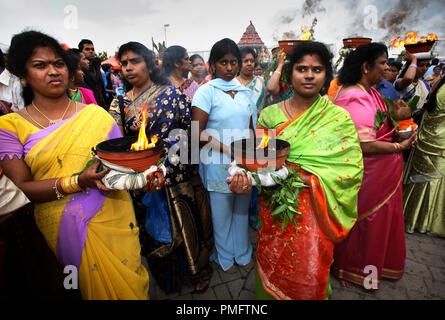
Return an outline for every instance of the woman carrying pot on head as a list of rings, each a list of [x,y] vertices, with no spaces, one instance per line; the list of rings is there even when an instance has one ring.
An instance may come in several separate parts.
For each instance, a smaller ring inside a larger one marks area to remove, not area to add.
[[[199,87],[198,83],[191,79],[187,79],[188,72],[191,70],[191,62],[188,55],[186,49],[180,46],[171,46],[167,48],[163,55],[163,59],[162,68],[165,73],[169,78],[172,84],[188,97],[190,99],[192,99],[194,94]]]
[[[368,289],[378,289],[381,278],[397,280],[403,276],[406,255],[402,197],[403,150],[411,148],[416,142],[416,133],[409,138],[398,143],[395,134],[396,128],[386,113],[387,107],[382,97],[374,87],[384,78],[388,55],[386,46],[379,43],[371,43],[360,46],[346,56],[339,74],[339,80],[342,86],[334,103],[343,107],[349,112],[355,125],[363,154],[364,177],[358,196],[358,217],[357,222],[346,240],[336,246],[334,257],[334,273],[347,287],[349,283],[364,287],[366,286],[364,279],[369,273],[365,267],[371,265],[376,267],[378,282]]]
[[[171,84],[170,80],[157,68],[153,59],[153,53],[143,45],[137,42],[130,42],[120,46],[117,57],[122,64],[122,71],[126,81],[133,88],[124,94],[121,107],[118,99],[114,99],[110,107],[110,112],[121,129],[125,129],[126,135],[137,135],[141,124],[141,110],[143,106],[149,106],[147,117],[147,137],[156,136],[163,143],[168,154],[164,164],[167,171],[165,178],[165,188],[153,194],[141,194],[135,197],[135,206],[141,208],[142,215],[139,219],[148,234],[142,241],[144,254],[147,258],[150,270],[160,287],[166,292],[180,291],[182,284],[194,285],[197,292],[202,292],[207,289],[210,277],[209,253],[213,245],[213,233],[210,218],[210,212],[207,195],[195,165],[180,162],[180,154],[176,152],[168,153],[178,143],[184,143],[187,148],[191,124],[190,100]],[[185,139],[169,136],[173,129],[182,129],[186,134]],[[161,224],[154,224],[155,218],[164,223],[166,228],[161,229]]]
[[[419,100],[417,104],[416,109],[413,113],[414,122],[418,125],[420,125],[424,110],[422,108],[426,101],[430,88],[429,84],[422,78],[428,69],[430,60],[432,59],[432,54],[423,52],[414,54],[406,51],[404,58],[406,62],[402,69],[398,78],[394,83],[394,86],[399,96],[405,101],[407,101],[415,96],[419,96]]]
[[[277,54],[277,67],[269,77],[266,82],[266,88],[268,93],[272,95],[272,99],[273,103],[278,103],[282,101],[286,100],[292,97],[293,91],[289,84],[283,85],[283,81],[281,80],[286,60],[286,53],[280,48]]]
[[[245,189],[246,194],[239,195],[232,193],[225,182],[228,175],[227,169],[231,162],[230,143],[235,140],[249,137],[253,131],[257,116],[256,103],[253,92],[240,84],[235,78],[241,65],[241,55],[238,47],[234,41],[226,38],[214,44],[210,52],[209,65],[213,79],[198,89],[192,101],[192,121],[199,121],[200,144],[202,148],[200,154],[200,173],[205,187],[209,191],[216,250],[212,255],[211,260],[216,262],[223,271],[230,273],[236,272],[235,263],[243,267],[246,271],[250,271],[254,265],[252,258],[252,246],[248,237],[248,211],[250,200],[250,187]]]
[[[286,165],[293,170],[297,170],[306,186],[299,189],[298,201],[292,209],[302,214],[292,214],[295,223],[282,224],[290,218],[282,217],[277,220],[270,215],[276,210],[276,205],[272,208],[266,204],[267,199],[260,195],[260,203],[258,237],[256,259],[257,263],[256,294],[257,299],[324,299],[330,296],[329,274],[334,252],[334,245],[344,239],[353,226],[357,217],[357,194],[362,178],[362,157],[354,124],[348,112],[321,96],[327,91],[332,75],[331,54],[325,45],[319,42],[307,41],[298,44],[289,55],[289,67],[286,76],[293,89],[293,97],[267,107],[260,114],[257,129],[272,130],[273,136],[290,143],[290,151],[286,159]],[[228,179],[229,188],[235,192],[241,192],[244,186],[251,186],[251,180],[243,173],[238,173]],[[288,192],[296,193],[294,186]]]
[[[8,56],[8,65],[12,73],[21,78],[24,85],[24,97],[26,106],[23,110],[0,117],[0,164],[6,174],[25,194],[35,205],[34,212],[37,225],[44,236],[49,246],[63,266],[71,265],[77,268],[80,291],[83,299],[147,299],[149,286],[148,272],[141,263],[139,238],[131,199],[127,191],[112,191],[106,188],[101,180],[109,170],[99,171],[99,162],[86,166],[93,158],[90,150],[102,141],[122,136],[113,118],[103,109],[93,104],[87,105],[70,100],[67,94],[69,80],[66,53],[55,39],[39,32],[28,31],[13,36]],[[158,187],[156,183],[149,187]]]

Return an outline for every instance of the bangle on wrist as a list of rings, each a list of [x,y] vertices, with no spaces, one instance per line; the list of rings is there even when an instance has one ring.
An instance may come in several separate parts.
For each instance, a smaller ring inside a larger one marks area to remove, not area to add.
[[[402,150],[402,146],[398,143],[397,142],[393,143],[396,150],[396,152],[398,152]]]
[[[57,182],[62,178],[60,178],[56,179],[56,180],[53,188],[56,194],[58,200],[64,197],[65,195],[60,192],[59,191],[57,186]]]
[[[281,72],[276,70],[275,69],[274,73],[277,73],[281,75]]]
[[[413,67],[416,69],[418,68],[416,64],[410,64],[408,68]]]
[[[74,175],[76,176],[69,176],[61,178],[61,182],[60,185],[64,193],[67,194],[75,193],[83,190],[82,189],[79,185],[78,182],[78,175]]]

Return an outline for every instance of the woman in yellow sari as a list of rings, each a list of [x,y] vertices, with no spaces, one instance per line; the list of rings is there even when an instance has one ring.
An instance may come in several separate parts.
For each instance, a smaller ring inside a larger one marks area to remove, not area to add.
[[[107,112],[95,105],[86,105],[70,100],[66,93],[68,86],[68,69],[66,63],[66,54],[55,39],[39,32],[27,31],[13,37],[8,56],[8,63],[13,73],[20,77],[24,86],[25,109],[0,117],[0,163],[6,174],[27,196],[35,205],[34,215],[38,226],[50,247],[64,266],[71,265],[68,285],[75,288],[77,282],[83,299],[148,299],[148,272],[141,264],[140,247],[132,203],[128,191],[110,191],[102,184],[101,179],[108,171],[98,171],[99,161],[94,162],[91,149],[102,141],[121,136],[120,130]],[[92,162],[91,166],[84,170]]]

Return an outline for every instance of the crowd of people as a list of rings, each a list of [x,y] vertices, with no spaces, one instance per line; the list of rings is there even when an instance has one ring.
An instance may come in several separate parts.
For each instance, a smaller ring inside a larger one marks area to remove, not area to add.
[[[225,273],[256,270],[256,299],[328,299],[332,291],[329,278],[335,275],[345,287],[359,286],[369,290],[379,290],[382,278],[397,280],[403,277],[406,255],[405,232],[420,232],[445,238],[445,140],[445,103],[444,66],[429,53],[404,53],[403,62],[390,60],[387,47],[381,43],[369,43],[358,47],[347,54],[338,73],[332,68],[332,54],[324,43],[304,40],[286,54],[281,49],[277,53],[277,68],[264,78],[265,66],[258,62],[256,49],[240,46],[226,37],[213,45],[207,63],[199,54],[189,55],[186,48],[176,45],[168,47],[160,57],[139,42],[123,43],[116,54],[119,66],[104,63],[96,56],[93,41],[82,38],[77,48],[63,48],[52,36],[36,31],[26,31],[13,36],[8,51],[0,56],[0,298],[28,297],[98,300],[119,299],[140,300],[149,299],[149,272],[165,293],[178,292],[183,285],[192,286],[197,294],[207,291],[215,266]],[[233,141],[252,138],[264,130],[290,145],[284,168],[296,171],[305,187],[294,190],[298,197],[291,223],[282,226],[274,217],[276,212],[249,173],[241,170],[232,175],[227,168],[234,165]],[[142,188],[135,190],[114,190],[104,185],[103,178],[111,171],[91,152],[100,142],[121,137],[136,137],[146,120],[148,136],[157,136],[168,155],[163,163],[166,172],[156,171]],[[410,116],[412,125],[405,136],[393,118],[388,101],[408,101],[417,96],[418,100]],[[75,290],[66,290],[66,266],[74,267]],[[376,285],[369,289],[365,280],[370,265],[377,269]],[[248,235],[250,226],[257,231],[257,249],[255,253]],[[194,123],[200,150],[211,150],[193,155]],[[186,133],[186,141],[170,134],[179,129]],[[179,160],[185,147],[188,160],[197,156],[198,162]],[[147,265],[142,264],[141,256],[146,257]],[[223,134],[231,129],[230,138]]]

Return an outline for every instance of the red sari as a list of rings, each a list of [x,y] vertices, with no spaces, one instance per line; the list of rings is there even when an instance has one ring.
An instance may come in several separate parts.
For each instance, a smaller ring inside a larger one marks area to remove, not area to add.
[[[372,289],[378,289],[382,278],[398,280],[403,276],[406,254],[403,209],[402,189],[403,157],[401,152],[388,154],[370,155],[363,155],[364,173],[363,182],[358,195],[358,221],[352,229],[346,240],[336,245],[334,253],[334,273],[337,278],[365,287],[365,279],[370,273],[369,269],[365,272],[366,266],[375,266],[377,273],[377,287]],[[350,113],[358,132],[360,142],[377,141],[393,142],[393,136],[395,129],[387,119],[386,123],[377,130],[374,127],[374,120],[377,109],[386,110],[386,106],[381,95],[372,87],[370,93],[357,89],[348,90],[333,102],[345,108]]]
[[[270,207],[267,207],[263,198],[259,197],[258,247],[256,253],[258,274],[256,291],[258,299],[268,298],[264,293],[278,300],[324,300],[330,293],[329,274],[333,256],[334,244],[344,240],[357,219],[357,196],[363,172],[362,156],[354,124],[349,114],[342,108],[321,97],[307,110],[289,121],[277,104],[263,109],[258,123],[260,128],[275,129],[274,137],[290,142],[291,146],[287,159],[287,165],[300,168],[299,172],[309,176],[308,188],[301,188],[298,196],[299,204],[298,209],[303,215],[294,215],[297,226],[289,222],[282,232],[281,224],[272,219]]]

